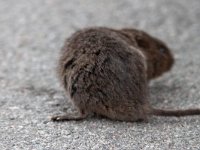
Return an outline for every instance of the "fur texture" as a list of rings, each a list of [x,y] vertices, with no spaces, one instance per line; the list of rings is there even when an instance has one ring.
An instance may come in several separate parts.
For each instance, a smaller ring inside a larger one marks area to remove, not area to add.
[[[159,76],[163,73],[171,69],[174,62],[173,57],[168,47],[161,41],[153,37],[142,31],[134,29],[124,29],[118,30],[106,28],[90,28],[78,31],[69,38],[62,49],[58,66],[58,72],[61,82],[70,98],[79,111],[79,114],[73,115],[56,116],[51,119],[55,121],[72,120],[78,120],[86,118],[90,114],[95,113],[115,120],[128,121],[136,121],[147,120],[148,115],[153,114],[158,115],[162,112],[151,108],[148,101],[148,81]]]

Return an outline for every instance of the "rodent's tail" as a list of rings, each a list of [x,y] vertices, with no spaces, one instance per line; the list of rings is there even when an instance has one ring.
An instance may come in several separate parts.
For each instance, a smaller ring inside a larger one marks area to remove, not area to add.
[[[171,110],[159,109],[153,108],[152,113],[152,115],[159,116],[171,116],[180,117],[185,116],[196,115],[200,115],[200,109],[193,109],[177,110]]]

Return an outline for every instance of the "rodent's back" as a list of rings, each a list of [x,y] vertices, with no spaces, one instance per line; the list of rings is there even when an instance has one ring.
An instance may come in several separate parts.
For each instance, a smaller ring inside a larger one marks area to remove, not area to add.
[[[145,63],[144,58],[136,48],[132,47],[115,32],[106,28],[88,29],[76,32],[66,43],[62,50],[59,65],[59,74],[63,85],[76,106],[80,109],[86,111],[94,112],[114,119],[131,121],[144,118],[147,107],[147,89],[146,80]]]

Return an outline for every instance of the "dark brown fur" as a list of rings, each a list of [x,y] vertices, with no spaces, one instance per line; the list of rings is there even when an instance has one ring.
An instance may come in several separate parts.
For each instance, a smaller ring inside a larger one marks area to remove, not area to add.
[[[56,116],[52,118],[53,121],[74,120],[78,120],[86,118],[90,114],[95,113],[115,120],[128,121],[132,121],[147,120],[148,115],[179,116],[185,115],[188,113],[181,113],[177,111],[158,110],[151,107],[148,101],[148,80],[155,78],[167,71],[172,67],[174,60],[169,48],[161,41],[153,37],[142,31],[131,29],[116,30],[107,28],[88,28],[74,33],[66,42],[61,52],[58,68],[59,77],[68,95],[79,111],[79,114],[73,115]],[[195,113],[191,113],[191,109],[189,114],[200,114],[199,108]]]

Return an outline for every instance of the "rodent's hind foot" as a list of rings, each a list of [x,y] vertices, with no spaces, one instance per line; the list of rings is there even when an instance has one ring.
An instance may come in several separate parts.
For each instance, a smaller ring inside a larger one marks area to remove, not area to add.
[[[85,119],[87,116],[88,115],[72,115],[66,114],[64,115],[60,115],[51,117],[51,120],[55,122],[66,121],[77,121]]]

